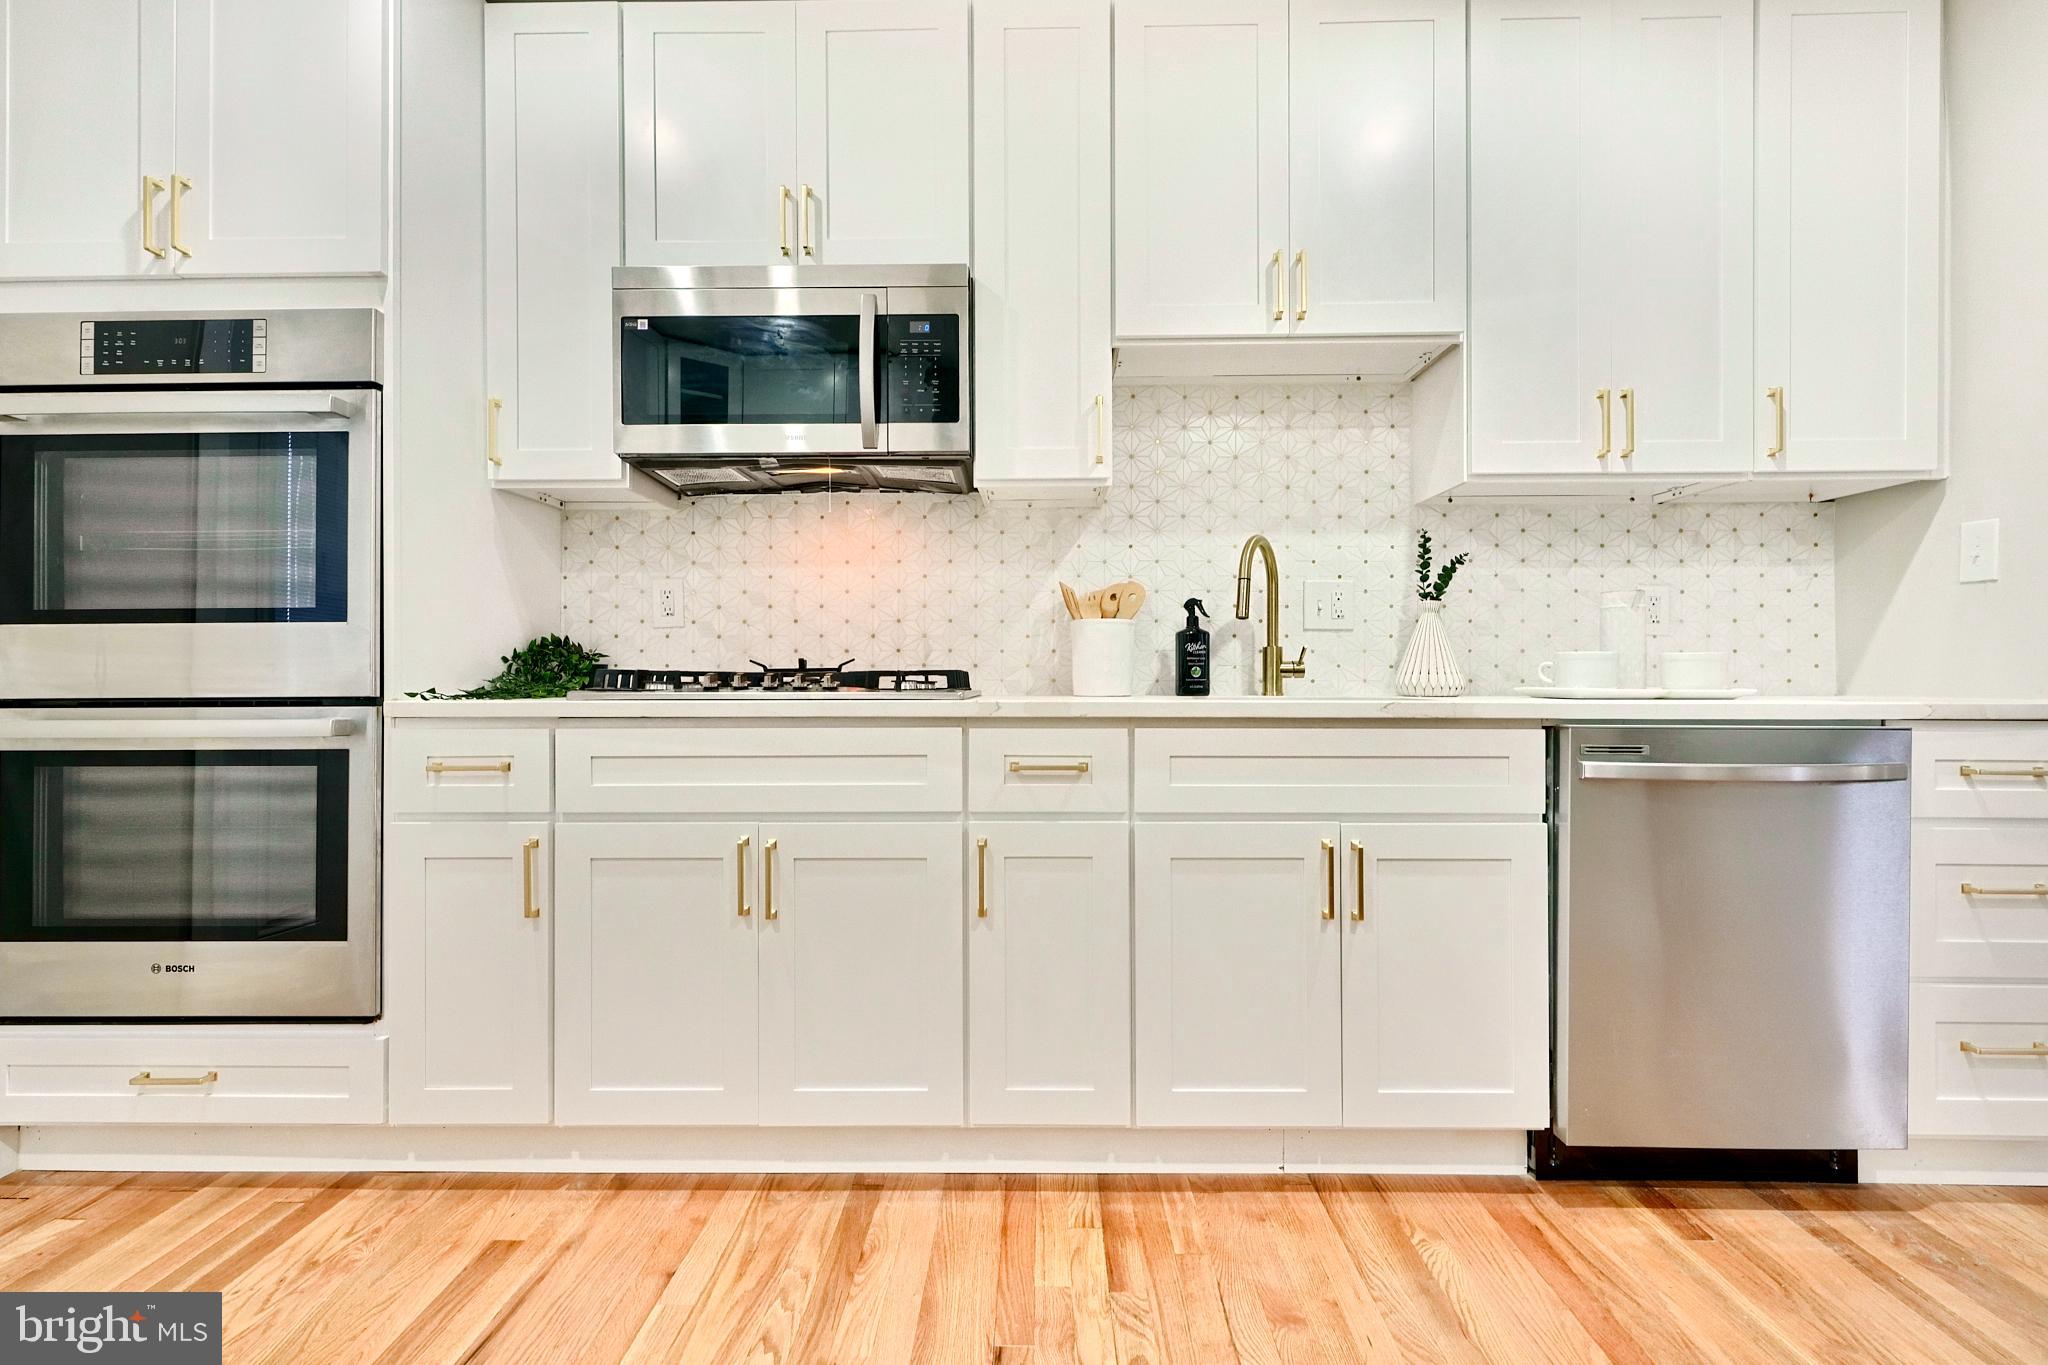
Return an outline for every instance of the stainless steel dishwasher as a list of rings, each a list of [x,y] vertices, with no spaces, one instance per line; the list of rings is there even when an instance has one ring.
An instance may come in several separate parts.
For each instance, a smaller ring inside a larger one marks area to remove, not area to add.
[[[1574,726],[1554,731],[1555,943],[1555,1135],[1573,1148],[1871,1149],[1904,1147],[1906,1127],[1910,732],[1882,728],[1715,726]]]

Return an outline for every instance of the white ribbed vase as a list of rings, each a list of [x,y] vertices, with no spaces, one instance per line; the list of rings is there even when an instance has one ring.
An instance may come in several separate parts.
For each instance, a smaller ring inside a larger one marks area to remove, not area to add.
[[[1469,685],[1456,657],[1441,617],[1442,602],[1424,601],[1403,657],[1396,671],[1394,683],[1396,693],[1403,696],[1426,697],[1452,697],[1462,695]]]

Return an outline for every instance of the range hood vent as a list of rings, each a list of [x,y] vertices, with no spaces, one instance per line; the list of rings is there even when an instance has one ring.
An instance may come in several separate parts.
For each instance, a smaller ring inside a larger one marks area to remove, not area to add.
[[[623,458],[682,497],[737,494],[894,491],[961,495],[973,491],[970,456],[962,455],[917,455],[889,454],[878,458],[871,452],[858,457],[666,456],[632,455]]]
[[[1458,333],[1347,338],[1274,337],[1242,339],[1133,339],[1117,342],[1115,380],[1120,383],[1256,380],[1264,381],[1353,379],[1387,383],[1408,382],[1461,343]]]

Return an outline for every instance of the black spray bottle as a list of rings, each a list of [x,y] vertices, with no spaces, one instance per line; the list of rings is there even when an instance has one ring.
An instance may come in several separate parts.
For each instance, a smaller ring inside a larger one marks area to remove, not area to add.
[[[1183,696],[1206,696],[1210,694],[1210,634],[1199,625],[1198,615],[1206,617],[1207,613],[1200,598],[1189,598],[1184,604],[1187,614],[1186,626],[1176,636],[1176,694]]]

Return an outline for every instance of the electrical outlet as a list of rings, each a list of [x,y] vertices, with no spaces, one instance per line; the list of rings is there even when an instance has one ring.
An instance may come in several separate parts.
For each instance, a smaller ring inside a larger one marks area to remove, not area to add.
[[[1962,523],[1960,530],[1960,583],[1994,582],[1999,576],[1999,522],[1996,518]]]
[[[686,623],[684,615],[684,580],[677,578],[654,579],[651,588],[649,626],[661,630],[681,629]]]
[[[1355,623],[1355,590],[1353,585],[1341,580],[1308,580],[1304,586],[1303,611],[1303,629],[1309,631],[1333,631],[1350,629]]]
[[[1670,617],[1669,589],[1661,585],[1648,585],[1643,588],[1645,611],[1645,627],[1647,633],[1659,633],[1668,627]]]

